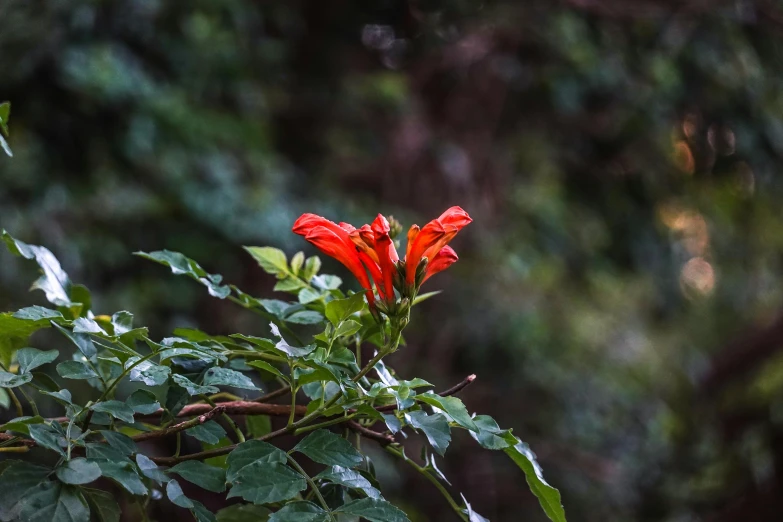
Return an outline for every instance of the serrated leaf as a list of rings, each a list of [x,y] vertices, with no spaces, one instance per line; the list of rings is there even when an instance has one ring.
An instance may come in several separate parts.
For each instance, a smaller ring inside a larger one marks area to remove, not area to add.
[[[275,348],[292,357],[302,357],[314,351],[316,347],[315,345],[311,345],[303,347],[294,347],[288,344],[280,332],[278,327],[274,323],[270,323],[270,327],[272,334],[281,340],[275,344]]]
[[[554,522],[566,522],[565,512],[563,508],[559,491],[551,486],[544,480],[542,472],[533,453],[530,449],[528,445],[520,441],[516,445],[508,447],[503,450],[517,465],[524,472],[526,479],[531,491],[538,499],[541,506],[549,518]]]
[[[97,353],[97,350],[88,334],[82,333],[74,333],[67,329],[59,325],[55,322],[51,320],[51,324],[67,337],[75,344],[85,357],[90,358],[94,357]]]
[[[424,433],[433,449],[439,454],[443,456],[450,443],[451,439],[450,427],[446,418],[443,414],[438,413],[429,415],[422,411],[416,411],[405,414],[406,421],[415,428],[419,429]]]
[[[143,252],[135,252],[134,254],[169,267],[174,274],[179,275],[185,275],[197,281],[207,287],[209,293],[213,296],[222,299],[227,298],[231,291],[229,286],[225,285],[219,285],[222,281],[222,276],[215,274],[209,274],[195,261],[178,252],[164,250],[147,253]]]
[[[133,439],[126,435],[115,431],[105,430],[99,432],[111,447],[116,449],[124,455],[131,455],[138,452],[138,449]]]
[[[369,498],[365,498],[348,503],[337,509],[335,513],[343,513],[362,517],[369,522],[410,522],[405,513],[385,500]]]
[[[327,522],[330,520],[329,513],[314,503],[307,501],[295,501],[287,504],[269,517],[269,522]]]
[[[284,465],[276,463],[272,464],[256,461],[242,469],[233,481],[233,485],[227,498],[240,497],[247,501],[260,504],[283,501],[292,498],[305,489],[307,485],[304,477],[298,473]]]
[[[64,320],[63,316],[59,311],[36,305],[35,306],[27,307],[19,310],[13,314],[13,318],[21,319],[26,321],[43,322],[48,326],[49,320],[56,319]]]
[[[207,386],[197,385],[182,375],[174,374],[171,379],[179,386],[186,390],[188,394],[192,396],[197,395],[210,395],[219,392],[218,388],[214,386]]]
[[[17,360],[19,364],[19,369],[20,373],[27,373],[45,364],[52,362],[58,357],[59,353],[57,350],[44,351],[29,347],[20,349],[17,353]]]
[[[248,366],[254,367],[268,372],[274,375],[278,376],[282,378],[287,379],[287,377],[278,369],[266,361],[256,360],[247,363]]]
[[[291,323],[307,325],[318,324],[324,320],[324,316],[318,312],[309,310],[303,310],[294,313],[284,318],[285,321]]]
[[[18,387],[27,383],[31,382],[33,378],[32,374],[28,373],[24,373],[19,375],[0,370],[0,387],[5,388],[11,388]]]
[[[228,455],[227,462],[228,467],[227,474],[227,480],[232,483],[245,467],[255,462],[270,464],[285,464],[287,460],[286,453],[274,446],[263,441],[252,440],[240,444]]]
[[[216,386],[221,385],[253,390],[258,390],[251,379],[239,372],[227,368],[213,367],[206,371],[202,383],[207,386]]]
[[[225,491],[226,487],[226,473],[224,469],[208,465],[199,461],[191,460],[180,463],[169,469],[169,472],[177,474],[184,479],[204,489],[218,493]]]
[[[362,310],[365,306],[364,295],[361,293],[357,293],[345,299],[336,299],[329,302],[325,308],[325,313],[326,317],[333,325],[337,326],[343,321],[347,319],[353,314]]]
[[[68,484],[77,485],[86,484],[98,479],[101,475],[101,471],[99,467],[96,463],[80,457],[81,458],[74,458],[65,462],[56,469],[56,475],[61,482]]]
[[[113,480],[130,493],[136,495],[146,495],[148,491],[135,470],[133,464],[128,461],[121,461],[95,460],[101,470],[102,475]]]
[[[32,439],[40,446],[55,451],[64,457],[65,453],[60,443],[62,439],[61,435],[55,431],[47,424],[36,424],[28,426],[29,433]]]
[[[136,462],[139,469],[143,475],[159,483],[159,484],[168,482],[170,479],[162,469],[157,466],[151,459],[140,453],[136,454]]]
[[[91,368],[82,362],[76,361],[65,361],[58,364],[56,368],[57,373],[62,377],[68,379],[80,380],[98,378],[98,374]]]
[[[107,413],[113,417],[130,424],[134,423],[134,411],[123,402],[116,400],[110,400],[101,402],[100,402],[91,406],[91,409],[97,412],[102,412]]]
[[[27,462],[14,460],[0,473],[0,490],[2,494],[0,498],[0,521],[13,520],[18,517],[20,508],[19,504],[33,492],[41,482],[45,480],[51,471],[50,468],[38,466]]]
[[[363,457],[347,440],[325,429],[314,430],[295,446],[294,450],[302,453],[312,460],[319,463],[331,466],[341,466],[347,468],[357,466],[363,462]]]
[[[161,406],[156,397],[153,393],[147,390],[140,389],[133,392],[126,401],[126,404],[135,412],[139,414],[148,415],[153,413],[160,409]]]
[[[19,520],[23,522],[36,522],[44,520],[48,522],[81,522],[89,520],[90,510],[78,488],[51,481],[42,483],[25,497],[20,503]]]
[[[40,416],[34,416],[32,417],[21,417],[13,419],[0,426],[0,431],[4,432],[7,431],[12,431],[29,435],[29,426],[35,424],[44,424],[44,419]]]
[[[480,432],[478,428],[461,400],[455,397],[442,397],[431,392],[426,392],[416,396],[416,399],[436,407],[444,411],[459,425],[467,429],[476,432]]]
[[[99,522],[120,522],[121,511],[113,495],[107,492],[99,490],[86,488],[82,490],[91,508],[91,513],[96,516]]]
[[[127,368],[135,364],[133,368],[129,373],[129,378],[131,381],[142,382],[149,386],[159,386],[165,384],[168,380],[170,372],[170,368],[165,366],[156,365],[148,361],[137,362],[141,358],[137,357],[132,357],[126,361],[125,366]]]
[[[43,290],[48,301],[58,306],[69,307],[72,303],[68,293],[71,285],[70,280],[57,259],[48,248],[40,246],[27,244],[14,238],[3,229],[2,237],[11,253],[34,261],[38,264],[44,274],[32,284],[32,288]]]
[[[339,466],[332,466],[332,467],[320,473],[316,478],[324,480],[350,488],[361,490],[370,498],[381,498],[379,490],[372,486],[369,480],[356,471]]]
[[[217,444],[226,434],[224,428],[214,421],[211,420],[205,423],[197,425],[186,430],[185,433],[197,439],[208,444]]]
[[[289,272],[287,260],[285,253],[279,249],[271,247],[251,247],[245,246],[244,248],[258,263],[261,268],[267,273],[275,275],[287,275]]]
[[[166,487],[166,494],[170,501],[176,505],[188,509],[193,508],[194,506],[193,502],[186,496],[184,494],[179,483],[175,480],[170,480]]]
[[[517,443],[517,438],[511,434],[510,430],[501,430],[494,419],[486,415],[476,415],[473,420],[480,431],[470,433],[473,438],[485,449],[496,450],[504,449],[513,446]]]

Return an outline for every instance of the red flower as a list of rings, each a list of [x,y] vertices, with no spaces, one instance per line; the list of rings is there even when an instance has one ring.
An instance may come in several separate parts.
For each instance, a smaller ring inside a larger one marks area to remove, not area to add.
[[[350,237],[359,250],[364,253],[378,265],[380,272],[380,279],[373,276],[380,296],[385,300],[391,302],[395,301],[394,286],[394,276],[399,258],[390,235],[390,227],[387,219],[379,213],[371,225],[365,225],[351,233]]]
[[[337,224],[320,216],[309,214],[304,214],[294,223],[293,232],[302,236],[324,253],[334,258],[343,264],[357,279],[361,285],[366,291],[369,305],[372,307],[374,303],[374,298],[371,284],[367,274],[368,269],[375,280],[381,280],[380,271],[373,261],[368,258],[366,254],[358,251],[348,235],[356,230],[352,225],[345,223]]]
[[[422,258],[426,257],[429,262],[425,275],[425,279],[446,268],[458,259],[452,248],[443,251],[446,246],[460,230],[473,221],[470,217],[461,207],[455,206],[446,210],[443,214],[420,229],[417,225],[413,225],[408,233],[408,241],[406,257],[406,284],[411,286],[416,284],[416,273]]]

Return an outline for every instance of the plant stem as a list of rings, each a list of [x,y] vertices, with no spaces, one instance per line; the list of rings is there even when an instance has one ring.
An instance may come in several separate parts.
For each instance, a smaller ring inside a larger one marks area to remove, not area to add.
[[[5,388],[16,408],[17,417],[22,417],[24,414],[22,405],[15,394],[12,388]]]
[[[234,431],[240,443],[245,442],[245,437],[242,431],[237,424],[224,410],[221,414],[223,418],[227,421]],[[217,408],[218,406],[214,401],[207,396],[202,394],[201,397],[203,400],[213,408]]]
[[[23,453],[29,451],[29,447],[25,446],[13,446],[11,447],[0,447],[0,453]]]
[[[385,446],[386,451],[408,463],[412,467],[430,481],[446,499],[451,507],[461,520],[468,522],[469,520],[467,516],[463,511],[462,507],[457,503],[448,491],[438,480],[438,479],[430,474],[427,468],[419,465],[415,462],[405,456],[402,450],[391,446]]]
[[[322,507],[328,512],[330,520],[334,521],[335,519],[328,505],[312,479],[296,461],[291,456],[287,454],[287,457],[292,466],[302,475],[304,476],[310,487],[315,494],[319,501]]]
[[[39,413],[38,408],[36,404],[24,390],[23,387],[19,387],[19,390],[25,398],[30,405],[33,412],[34,417],[35,416],[39,415]]]
[[[346,422],[354,418],[357,414],[353,414],[343,417],[339,417],[335,419],[331,419],[320,423],[311,425],[294,430],[294,435],[296,436],[321,428],[341,423]]]

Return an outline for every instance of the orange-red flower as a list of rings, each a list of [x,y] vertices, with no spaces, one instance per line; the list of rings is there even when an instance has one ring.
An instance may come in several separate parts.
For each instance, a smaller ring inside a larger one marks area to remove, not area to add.
[[[398,274],[399,257],[390,234],[390,226],[387,219],[379,214],[371,225],[364,225],[358,229],[347,223],[338,224],[313,214],[304,214],[294,223],[293,232],[302,236],[324,253],[338,260],[350,270],[366,291],[371,309],[375,309],[372,281],[387,310],[395,310],[395,280],[401,294],[408,297],[415,292],[415,287],[435,274],[445,269],[458,260],[456,253],[447,244],[459,231],[472,221],[464,210],[456,206],[446,210],[443,214],[420,229],[416,224],[410,228],[405,263],[405,284],[401,280],[402,276]],[[425,257],[429,260],[422,278],[416,282],[417,271],[421,261]]]
[[[374,262],[365,263],[363,259],[367,255],[358,251],[348,235],[356,230],[352,225],[345,223],[337,224],[320,216],[308,213],[301,216],[296,221],[292,229],[294,233],[302,236],[324,253],[334,258],[343,264],[357,279],[361,285],[366,291],[369,304],[373,307],[374,299],[372,287],[367,274],[367,270],[380,280],[380,271]]]
[[[470,217],[460,206],[455,206],[448,209],[436,219],[431,221],[420,229],[417,225],[413,225],[408,232],[408,242],[405,262],[406,278],[406,284],[411,286],[416,284],[416,275],[419,264],[425,256],[428,260],[428,267],[426,272],[425,279],[446,268],[458,259],[455,252],[450,248],[443,250],[460,230],[473,221]],[[435,265],[433,269],[429,267]]]

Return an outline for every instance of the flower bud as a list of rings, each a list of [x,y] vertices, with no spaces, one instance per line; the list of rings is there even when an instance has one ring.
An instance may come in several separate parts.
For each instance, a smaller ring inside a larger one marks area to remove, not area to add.
[[[415,284],[417,288],[421,285],[426,275],[427,268],[429,261],[427,257],[423,257],[420,262],[417,268],[416,273],[415,280]]]
[[[391,239],[395,239],[401,232],[403,228],[401,223],[392,216],[388,216],[389,230],[389,235]]]

